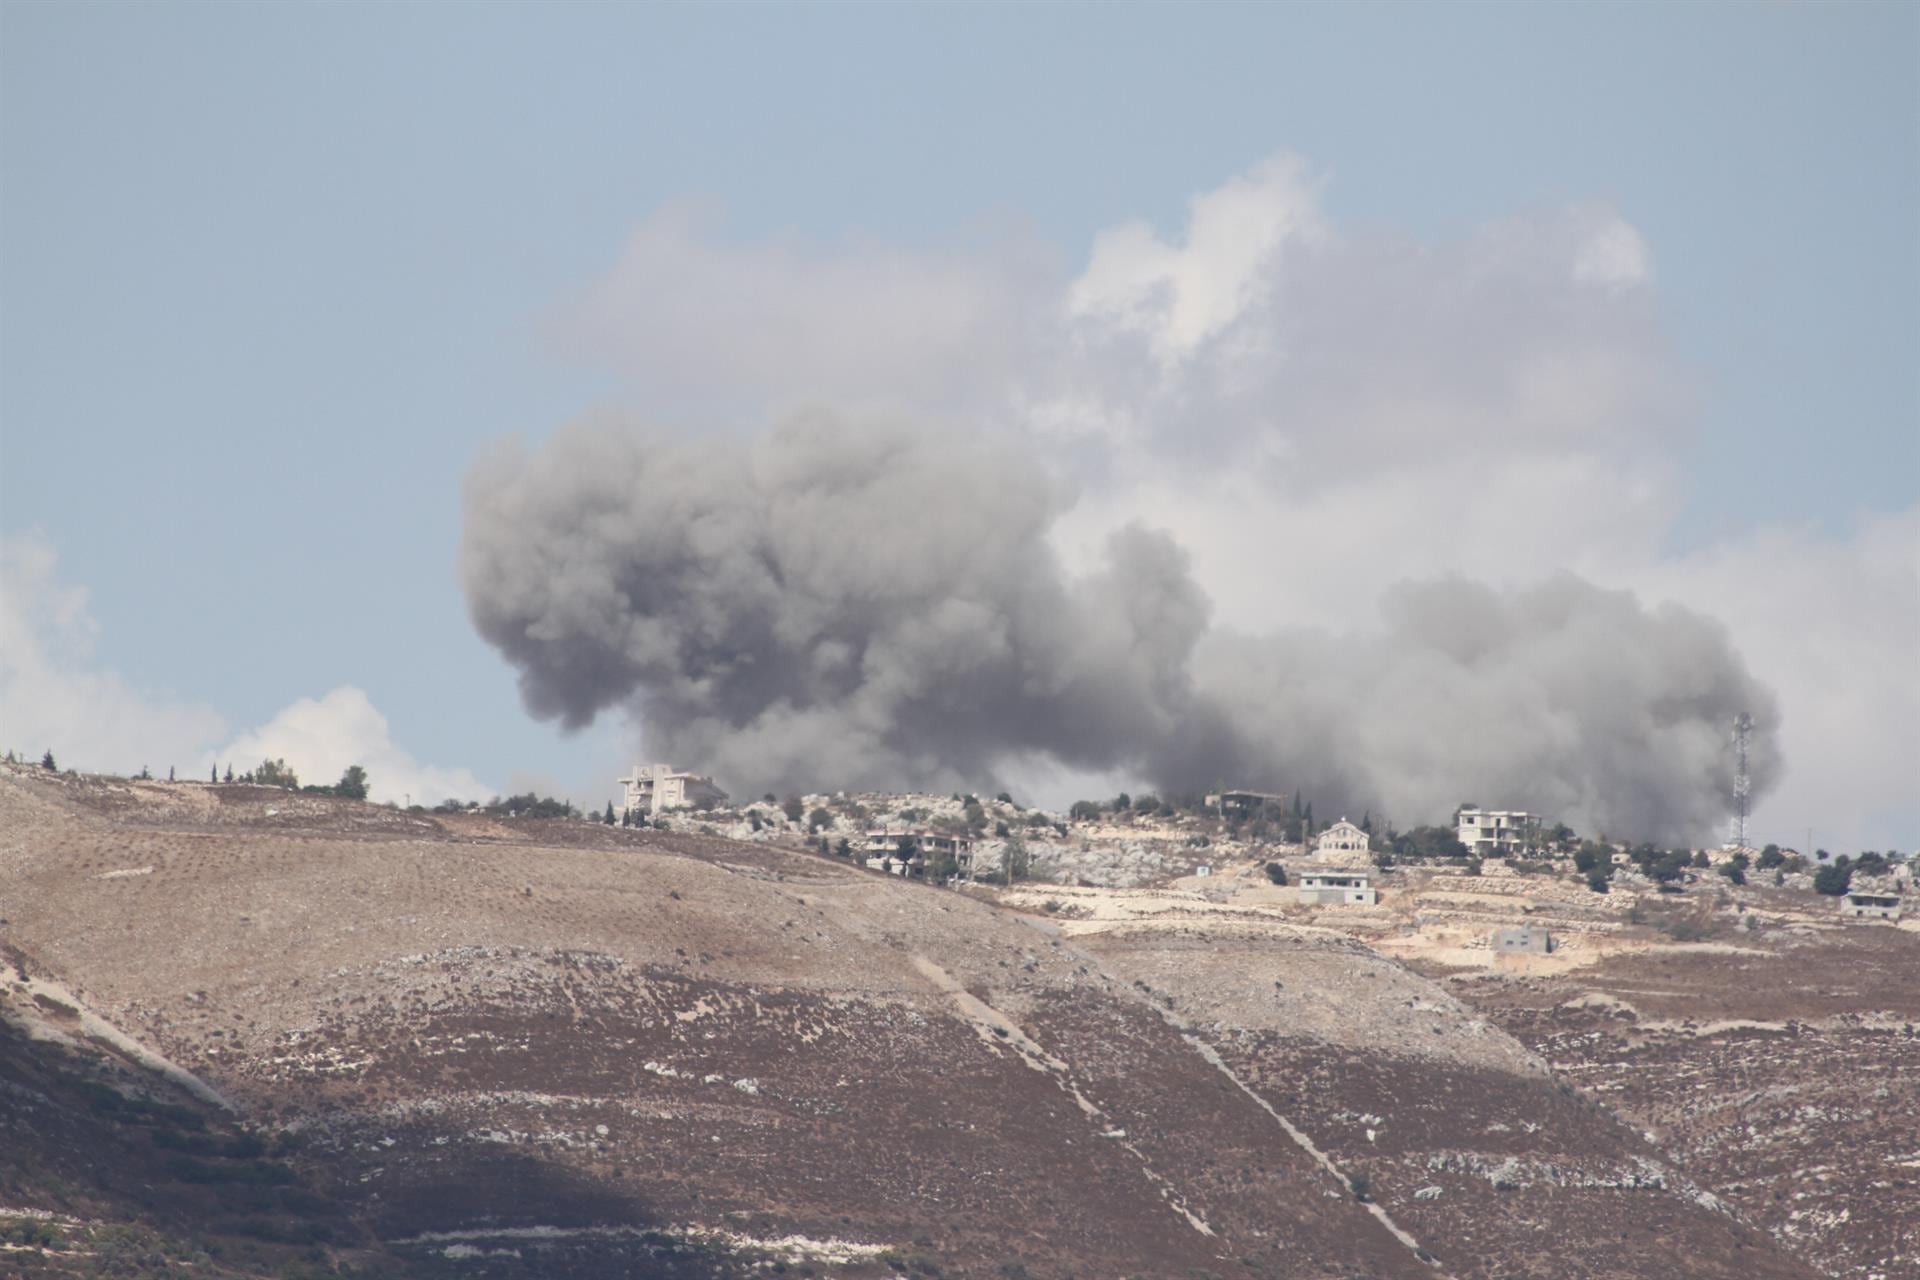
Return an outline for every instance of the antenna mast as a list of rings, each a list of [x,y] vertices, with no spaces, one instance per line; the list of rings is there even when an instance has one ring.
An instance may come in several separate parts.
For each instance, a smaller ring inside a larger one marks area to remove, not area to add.
[[[1750,809],[1751,781],[1749,771],[1749,741],[1754,721],[1749,713],[1743,711],[1734,720],[1732,734],[1736,760],[1733,795],[1736,810],[1733,834],[1733,845],[1738,851],[1747,848],[1748,839],[1747,826]]]

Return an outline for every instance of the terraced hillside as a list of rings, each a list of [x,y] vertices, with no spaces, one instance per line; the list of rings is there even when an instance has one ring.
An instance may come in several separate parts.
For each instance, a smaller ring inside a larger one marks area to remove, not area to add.
[[[1644,1138],[1573,1093],[1527,1047],[1438,986],[1337,933],[1252,916],[1202,925],[1148,921],[1080,937],[994,903],[763,845],[555,822],[437,819],[263,789],[62,778],[0,771],[0,928],[30,977],[13,977],[14,1004],[56,989],[93,1045],[109,1044],[150,1081],[120,1080],[115,1092],[185,1091],[273,1153],[335,1225],[310,1244],[317,1258],[438,1275],[729,1275],[763,1264],[819,1275],[1804,1277],[1814,1272],[1669,1164]],[[9,1179],[10,1209],[99,1212],[80,1172],[55,1185]]]
[[[1830,1275],[1865,1280],[1920,1276],[1920,935],[1881,924],[1833,925],[1718,948],[1681,948],[1627,957],[1555,976],[1466,978],[1453,984],[1461,996],[1553,1063],[1555,1072],[1647,1132],[1692,1176]]]

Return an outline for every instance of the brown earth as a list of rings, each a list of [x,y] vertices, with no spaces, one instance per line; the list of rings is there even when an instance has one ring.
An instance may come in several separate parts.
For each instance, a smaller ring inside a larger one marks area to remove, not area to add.
[[[575,822],[440,818],[262,788],[79,779],[0,769],[0,937],[21,960],[6,993],[11,1053],[78,1020],[95,1054],[117,1057],[115,1096],[170,1093],[232,1137],[252,1136],[313,1201],[317,1258],[432,1275],[735,1275],[760,1266],[823,1276],[1798,1277],[1816,1274],[1662,1149],[1554,1076],[1538,1054],[1453,993],[1339,933],[1255,917],[1076,934],[989,902],[776,847]],[[48,1114],[0,1156],[0,1207],[193,1225],[213,1210],[151,1205],[80,1162],[52,1180],[22,1175],[91,1140],[58,1119],[73,1107],[46,1090]],[[144,1152],[154,1144],[107,1106],[95,1119]]]
[[[1552,1062],[1555,1071],[1647,1135],[1694,1179],[1830,1275],[1857,1280],[1920,1276],[1920,935],[1883,924],[1784,931],[1734,951],[1681,948],[1617,957],[1575,972],[1539,977],[1480,976],[1453,981],[1455,992]]]

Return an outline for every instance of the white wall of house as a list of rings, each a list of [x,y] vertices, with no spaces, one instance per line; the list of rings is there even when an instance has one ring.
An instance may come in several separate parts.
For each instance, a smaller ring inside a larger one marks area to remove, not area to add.
[[[1358,827],[1343,818],[1316,837],[1315,846],[1316,854],[1322,855],[1340,853],[1368,853],[1370,849],[1370,836]]]
[[[1302,903],[1310,905],[1377,905],[1378,897],[1370,876],[1361,873],[1305,872],[1300,875],[1298,897]]]
[[[1524,811],[1500,811],[1477,809],[1463,809],[1458,818],[1457,837],[1473,854],[1481,856],[1506,856],[1522,850],[1540,825],[1539,817]]]

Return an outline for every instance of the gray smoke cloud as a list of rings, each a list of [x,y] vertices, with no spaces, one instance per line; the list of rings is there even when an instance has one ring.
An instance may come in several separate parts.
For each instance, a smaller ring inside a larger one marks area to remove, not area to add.
[[[614,707],[632,712],[656,755],[710,771],[733,790],[998,788],[1009,760],[1040,755],[1075,769],[1130,771],[1170,791],[1228,784],[1306,790],[1322,808],[1385,811],[1402,824],[1443,820],[1460,800],[1540,810],[1592,831],[1669,840],[1706,837],[1725,818],[1732,779],[1726,727],[1744,709],[1766,730],[1777,721],[1772,695],[1752,679],[1717,623],[1670,605],[1654,610],[1569,576],[1511,593],[1460,580],[1404,585],[1383,601],[1384,628],[1343,636],[1305,630],[1250,637],[1211,628],[1209,601],[1170,536],[1134,525],[1115,532],[1094,572],[1069,573],[1048,537],[1070,498],[1017,446],[888,420],[806,413],[751,441],[678,441],[608,422],[563,431],[532,455],[509,443],[480,460],[468,477],[460,569],[475,626],[517,668],[528,711],[575,729]],[[1778,771],[1765,732],[1753,768],[1758,793]]]

